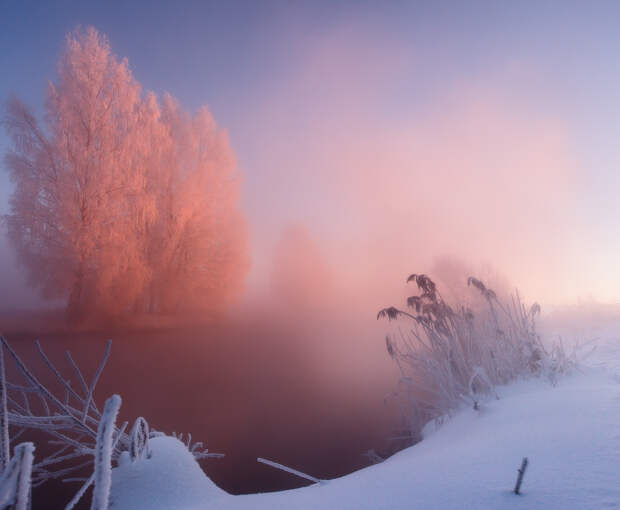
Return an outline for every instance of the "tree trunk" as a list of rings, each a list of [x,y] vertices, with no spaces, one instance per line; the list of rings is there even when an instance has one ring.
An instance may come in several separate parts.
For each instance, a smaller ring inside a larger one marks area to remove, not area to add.
[[[77,273],[68,299],[66,311],[66,317],[69,322],[76,322],[83,318],[84,313],[82,296],[83,290],[83,271],[80,269]]]

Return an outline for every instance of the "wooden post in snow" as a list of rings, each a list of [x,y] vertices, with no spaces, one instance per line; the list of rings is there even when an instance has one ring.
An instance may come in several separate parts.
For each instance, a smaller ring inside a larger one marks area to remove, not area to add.
[[[518,495],[520,494],[520,489],[523,479],[524,474],[528,464],[528,460],[526,456],[522,461],[520,469],[518,471],[518,475],[516,483],[514,490],[514,493]]]

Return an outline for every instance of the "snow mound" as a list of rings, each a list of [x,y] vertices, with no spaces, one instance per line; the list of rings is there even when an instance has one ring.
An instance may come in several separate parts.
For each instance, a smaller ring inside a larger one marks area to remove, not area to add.
[[[428,434],[422,442],[381,463],[324,484],[285,492],[232,497],[211,502],[208,508],[221,510],[294,508],[299,509],[435,509],[439,510],[458,509],[554,509],[571,510],[620,508],[620,479],[618,465],[620,454],[620,385],[607,374],[590,373],[564,378],[556,388],[541,380],[516,383],[503,389],[500,400],[487,403],[481,411],[464,410],[438,429]],[[521,461],[526,455],[530,461],[519,497],[512,493]]]
[[[207,477],[184,444],[176,438],[167,435],[150,439],[151,457],[133,462],[128,460],[112,470],[112,485],[110,499],[110,509],[119,510],[173,510],[207,508],[210,501],[227,493],[220,489]]]
[[[169,509],[184,510],[339,509],[363,510],[388,509],[432,509],[547,510],[620,509],[620,353],[620,342],[615,340],[604,345],[590,365],[560,379],[555,387],[544,379],[520,381],[498,389],[500,399],[486,402],[477,410],[463,409],[439,428],[427,427],[423,441],[381,463],[320,485],[273,493],[232,496],[217,488],[204,474],[182,443],[170,437],[152,439],[153,458],[117,468],[113,472],[112,499],[114,509],[149,510]],[[520,496],[512,492],[523,456],[529,458]]]

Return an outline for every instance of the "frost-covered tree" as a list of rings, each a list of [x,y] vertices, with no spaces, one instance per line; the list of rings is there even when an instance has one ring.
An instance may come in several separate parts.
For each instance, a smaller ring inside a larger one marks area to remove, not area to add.
[[[161,121],[165,128],[168,139],[162,164],[153,182],[158,214],[151,232],[151,254],[153,277],[150,307],[160,311],[171,312],[188,307],[205,306],[212,309],[230,301],[240,289],[248,262],[245,240],[246,234],[244,221],[237,209],[239,182],[235,172],[235,160],[225,132],[217,129],[213,118],[205,106],[200,108],[193,116],[184,111],[173,97],[167,94],[162,98]]]
[[[13,148],[6,156],[6,165],[15,186],[6,220],[10,237],[32,282],[46,296],[66,299],[69,315],[77,318],[96,313],[174,312],[209,308],[237,293],[247,267],[244,223],[238,208],[238,184],[234,158],[225,136],[204,107],[191,117],[168,95],[160,105],[153,94],[143,94],[126,61],[115,58],[106,39],[93,28],[69,33],[57,70],[58,80],[48,87],[45,128],[40,127],[28,108],[15,97],[8,102],[4,122],[13,141]]]

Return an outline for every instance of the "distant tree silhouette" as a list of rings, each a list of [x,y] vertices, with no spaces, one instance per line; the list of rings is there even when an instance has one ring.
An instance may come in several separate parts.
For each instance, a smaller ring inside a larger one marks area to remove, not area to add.
[[[166,94],[160,104],[153,93],[143,94],[125,59],[119,61],[112,53],[106,38],[91,27],[68,34],[65,50],[59,61],[57,82],[48,86],[45,129],[41,128],[26,106],[14,97],[8,101],[4,123],[14,144],[4,159],[15,188],[6,220],[9,235],[33,285],[47,297],[66,298],[68,316],[75,319],[99,315],[123,315],[137,313],[173,313],[213,309],[229,302],[240,290],[248,265],[244,220],[238,208],[239,179],[226,133],[219,130],[205,106],[192,116],[185,112],[173,98]]]

